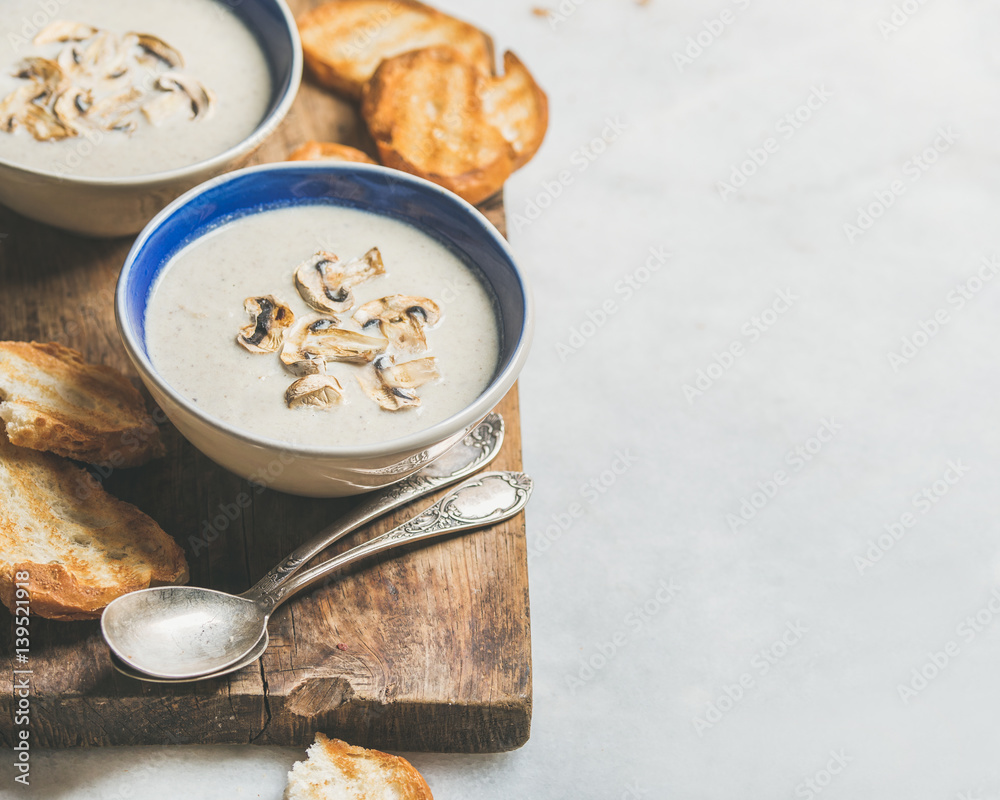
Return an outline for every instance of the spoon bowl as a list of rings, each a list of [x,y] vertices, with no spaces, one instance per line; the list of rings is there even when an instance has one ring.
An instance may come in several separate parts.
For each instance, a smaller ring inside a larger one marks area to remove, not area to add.
[[[179,679],[218,672],[251,650],[260,639],[269,615],[268,610],[249,599],[209,589],[185,586],[161,586],[138,591],[122,596],[108,606],[102,618],[102,630],[112,652],[123,662],[139,672],[165,679]]]

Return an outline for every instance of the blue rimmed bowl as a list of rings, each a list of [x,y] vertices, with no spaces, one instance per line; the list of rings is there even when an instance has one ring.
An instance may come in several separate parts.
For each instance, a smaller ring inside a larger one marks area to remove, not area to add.
[[[297,25],[284,0],[215,0],[238,16],[255,36],[271,72],[272,93],[266,114],[251,134],[233,147],[208,159],[183,167],[146,175],[119,177],[85,177],[20,166],[0,158],[0,203],[27,217],[76,233],[97,237],[113,237],[137,233],[158,212],[182,193],[210,178],[244,163],[281,123],[295,99],[301,80],[303,59]]]
[[[304,496],[327,497],[355,494],[380,488],[406,477],[445,452],[483,419],[512,387],[528,355],[533,328],[532,304],[527,284],[502,236],[482,214],[452,193],[422,179],[384,167],[360,164],[289,162],[243,169],[214,179],[186,193],[161,211],[138,236],[122,269],[116,290],[115,307],[119,331],[129,356],[150,393],[184,437],[216,463],[247,479],[265,480],[269,487]],[[487,389],[461,412],[414,434],[383,443],[347,448],[294,445],[249,434],[207,413],[176,390],[161,376],[149,357],[145,332],[145,315],[151,288],[162,270],[180,249],[230,220],[272,209],[320,203],[357,209],[401,220],[433,236],[475,267],[496,301],[500,339],[498,366]]]

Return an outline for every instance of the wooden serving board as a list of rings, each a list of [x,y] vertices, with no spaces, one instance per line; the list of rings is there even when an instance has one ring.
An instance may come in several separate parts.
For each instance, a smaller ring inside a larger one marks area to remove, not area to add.
[[[398,750],[494,752],[517,748],[528,739],[531,713],[530,635],[524,515],[503,524],[359,564],[325,587],[290,601],[271,619],[269,649],[258,664],[227,677],[178,687],[134,681],[113,670],[96,622],[58,622],[32,618],[30,649],[30,739],[32,747],[190,743],[252,743],[306,746],[318,730],[361,745]],[[255,488],[209,461],[166,423],[162,427],[169,455],[146,466],[101,476],[108,491],[146,511],[184,546],[191,568],[191,584],[233,592],[243,592],[284,556],[344,512],[354,500],[310,500]],[[87,240],[34,223],[0,207],[0,339],[55,341],[80,349],[89,360],[114,366],[135,377],[116,333],[112,290],[132,240]],[[281,161],[292,148],[310,139],[338,141],[372,150],[354,108],[306,79],[290,115],[250,163]],[[26,668],[13,662],[12,617],[0,607],[0,746],[13,746],[13,670]],[[506,441],[492,469],[521,469],[518,403],[515,387],[497,409],[506,420]],[[344,539],[328,552],[339,552],[402,522],[414,509],[403,509]],[[495,196],[482,209],[499,229],[504,230],[502,195]],[[242,492],[252,499],[244,509],[236,503]],[[291,3],[298,14],[306,3]]]

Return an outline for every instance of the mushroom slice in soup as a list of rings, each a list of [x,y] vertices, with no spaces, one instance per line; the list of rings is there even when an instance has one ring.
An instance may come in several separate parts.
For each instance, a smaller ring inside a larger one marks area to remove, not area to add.
[[[323,374],[312,374],[298,379],[289,386],[285,393],[285,403],[291,409],[305,407],[328,409],[342,402],[343,398],[343,388],[334,376]]]
[[[191,113],[191,102],[187,95],[178,91],[168,91],[160,93],[152,101],[145,103],[142,107],[142,113],[151,124],[158,126],[182,113],[190,119]]]
[[[95,35],[99,30],[87,24],[66,20],[54,20],[39,32],[33,40],[33,44],[40,45],[58,42],[75,41],[82,41]]]
[[[379,248],[373,247],[362,256],[347,262],[342,262],[337,255],[326,251],[319,251],[297,267],[294,276],[297,289],[307,304],[318,311],[339,312],[348,310],[355,304],[351,288],[385,272]]]
[[[191,114],[191,119],[207,118],[214,109],[216,95],[199,82],[189,76],[174,72],[163,73],[157,80],[156,87],[164,91],[177,91],[183,93],[188,98]]]
[[[50,96],[60,91],[68,85],[68,79],[62,68],[57,62],[50,59],[39,57],[28,57],[21,62],[15,76],[24,79],[29,79],[39,84],[41,88],[36,97],[44,95]]]
[[[39,141],[55,141],[75,136],[77,132],[62,122],[51,112],[47,109],[33,103],[26,106],[23,113],[19,118],[19,122]]]
[[[337,361],[359,363],[371,362],[375,357],[384,352],[388,344],[387,339],[372,337],[338,327],[338,320],[333,316],[321,314],[312,314],[301,319],[300,323],[288,336],[279,358],[293,374],[300,375],[316,374],[322,371],[326,361]]]
[[[112,32],[102,30],[95,34],[85,46],[81,46],[75,60],[79,69],[87,73],[95,79],[114,79],[122,76],[128,52],[128,48],[125,42]]]
[[[59,94],[55,99],[53,105],[53,112],[55,116],[61,123],[75,132],[79,133],[82,128],[86,127],[86,114],[92,104],[91,92],[76,86],[72,86]]]
[[[14,129],[28,111],[28,106],[36,98],[45,92],[44,87],[34,82],[19,87],[0,102],[0,129],[9,132]]]
[[[427,350],[425,328],[435,326],[441,320],[441,311],[437,304],[427,298],[401,295],[391,295],[362,305],[355,313],[353,318],[363,329],[377,324],[383,335],[387,337],[393,345],[405,352],[417,353]]]
[[[114,95],[104,97],[92,104],[86,113],[87,119],[104,130],[123,130],[129,132],[135,128],[135,123],[125,119],[140,106],[143,98],[143,92],[137,87],[132,86],[127,90]]]
[[[440,377],[434,357],[427,357],[396,365],[392,357],[383,355],[378,357],[373,363],[373,371],[366,370],[357,377],[363,390],[385,410],[393,411],[420,406],[421,402],[414,389]]]
[[[150,56],[163,62],[173,69],[184,66],[183,56],[173,47],[155,35],[135,32],[131,34],[136,44],[142,51],[144,55],[139,58],[146,61]]]
[[[290,308],[279,301],[271,295],[246,298],[244,308],[250,316],[250,324],[242,328],[236,341],[247,350],[253,353],[273,353],[278,351],[282,344],[284,332],[294,321],[294,315]]]

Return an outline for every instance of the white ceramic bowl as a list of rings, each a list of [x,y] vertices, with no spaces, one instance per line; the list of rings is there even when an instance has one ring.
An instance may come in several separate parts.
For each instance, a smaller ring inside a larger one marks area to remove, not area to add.
[[[214,179],[180,197],[157,215],[138,237],[122,269],[116,292],[116,321],[127,352],[150,393],[184,437],[215,462],[241,476],[293,494],[328,497],[355,494],[386,486],[411,474],[446,451],[484,418],[511,388],[526,359],[533,329],[532,303],[526,282],[501,234],[474,207],[433,183],[385,167],[331,162],[287,162],[244,169]],[[397,218],[429,233],[476,267],[497,302],[501,355],[491,383],[475,401],[454,415],[412,435],[383,443],[347,448],[294,445],[249,434],[209,414],[174,389],[158,372],[147,354],[144,317],[150,291],[159,273],[179,249],[228,220],[275,207],[317,203],[343,205]]]
[[[284,119],[297,94],[302,74],[302,50],[294,18],[283,0],[231,0],[225,3],[254,33],[271,69],[273,91],[268,111],[256,129],[239,144],[209,159],[179,169],[133,177],[82,177],[19,166],[0,158],[0,202],[24,216],[73,232],[96,237],[113,237],[136,233],[158,212],[182,193],[210,178],[245,162]]]

